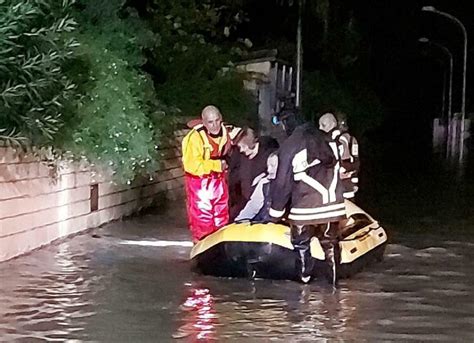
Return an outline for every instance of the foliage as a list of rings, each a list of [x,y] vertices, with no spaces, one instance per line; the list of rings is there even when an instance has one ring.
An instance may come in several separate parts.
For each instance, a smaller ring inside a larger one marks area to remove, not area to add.
[[[209,42],[226,36],[227,32],[213,32],[222,12],[215,7],[194,3],[195,12],[185,6],[189,1],[162,1],[141,18],[137,9],[125,6],[122,0],[101,1],[97,0],[80,0],[77,4],[76,18],[80,26],[77,36],[81,44],[78,57],[69,64],[68,73],[76,82],[79,95],[68,109],[67,116],[68,129],[63,131],[59,141],[75,155],[85,156],[95,163],[105,164],[111,168],[120,182],[131,181],[139,175],[152,174],[156,169],[158,161],[157,149],[161,143],[164,131],[173,126],[169,124],[179,111],[187,115],[197,115],[204,104],[215,103],[220,107],[228,120],[228,113],[248,113],[248,107],[253,105],[242,88],[242,78],[231,70],[225,71],[220,67],[227,65],[232,54],[241,53],[230,46],[225,54],[218,45]],[[153,82],[148,72],[155,78]],[[154,84],[159,88],[155,92]],[[233,31],[231,24],[228,30]],[[186,27],[186,33],[181,32]]]
[[[128,67],[127,62],[115,55],[113,51],[108,50],[97,37],[93,39],[86,35],[79,36],[81,43],[81,49],[85,54],[84,58],[93,58],[89,72],[88,92],[77,102],[78,110],[76,118],[81,121],[73,128],[72,136],[73,144],[69,147],[75,153],[87,156],[91,161],[106,163],[117,175],[117,180],[122,182],[132,180],[139,174],[146,172],[153,172],[156,165],[155,139],[160,138],[155,133],[154,128],[145,109],[143,98],[139,94],[140,90],[146,89],[148,83],[145,76]]]
[[[184,115],[197,115],[204,104],[213,103],[220,107],[229,121],[239,121],[255,106],[250,97],[242,88],[242,78],[234,70],[230,61],[245,53],[251,42],[233,36],[244,17],[237,7],[221,5],[209,0],[149,1],[150,8],[140,17],[137,11],[123,0],[77,0],[71,12],[71,1],[35,0],[12,1],[0,1],[0,31],[5,39],[0,40],[0,120],[0,140],[17,146],[28,139],[34,144],[55,144],[55,154],[68,150],[75,157],[83,157],[111,168],[119,182],[131,181],[139,175],[152,173],[156,169],[158,161],[157,149],[163,137],[180,108]]]
[[[149,52],[147,67],[154,77],[157,94],[165,103],[179,107],[184,116],[197,116],[205,105],[212,103],[220,107],[227,121],[239,123],[255,114],[255,102],[242,87],[242,78],[234,69],[233,61],[244,56],[251,43],[248,39],[239,38],[237,29],[245,17],[241,11],[234,7],[223,4],[217,5],[218,1],[174,0],[151,0],[149,4],[146,14],[151,27],[158,37],[156,44]]]
[[[130,182],[140,175],[153,173],[156,169],[158,161],[157,147],[159,146],[166,113],[175,113],[156,100],[152,83],[148,75],[140,69],[145,60],[142,49],[149,43],[153,36],[132,12],[123,18],[119,17],[122,1],[109,1],[105,3],[97,0],[85,0],[79,2],[78,22],[82,25],[77,36],[81,44],[78,57],[70,64],[68,72],[78,85],[79,95],[69,109],[68,120],[68,128],[61,137],[61,144],[70,150],[75,156],[85,156],[93,162],[108,166],[116,176],[117,182]]]
[[[56,0],[5,0],[0,2],[0,124],[1,134],[0,139],[8,143],[19,144],[26,141],[39,145],[51,142],[54,136],[62,126],[62,114],[64,105],[74,93],[74,84],[65,74],[63,69],[64,65],[73,54],[78,44],[74,38],[66,34],[75,30],[76,22],[70,17],[70,9],[71,1],[65,0],[61,2]]]
[[[358,24],[353,13],[342,0],[320,0],[306,2],[307,10],[307,16],[312,16],[318,19],[322,27],[322,36],[315,42],[307,42],[307,53],[321,55],[321,63],[325,68],[330,69],[339,73],[355,66],[361,56],[363,42],[358,28]],[[308,31],[305,37],[311,37],[311,33]]]
[[[358,135],[362,135],[365,131],[375,127],[380,124],[382,117],[382,107],[374,92],[367,85],[363,85],[360,80],[353,80],[349,81],[345,78],[343,82],[334,76],[334,74],[326,74],[318,72],[306,73],[303,86],[303,110],[306,118],[315,122],[318,120],[319,116],[328,111],[338,112],[342,112],[346,114],[348,118],[348,123],[352,131]]]

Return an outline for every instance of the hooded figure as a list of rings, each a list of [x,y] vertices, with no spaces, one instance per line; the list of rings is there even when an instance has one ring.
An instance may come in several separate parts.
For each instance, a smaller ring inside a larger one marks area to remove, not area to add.
[[[230,146],[230,139],[227,129],[222,123],[222,116],[218,108],[214,106],[206,106],[202,112],[202,123],[195,126],[184,138],[182,144],[182,160],[185,173],[185,187],[187,199],[187,205],[188,221],[194,243],[227,224],[229,219],[228,198],[228,191],[226,179],[226,173],[227,165],[224,159]]]

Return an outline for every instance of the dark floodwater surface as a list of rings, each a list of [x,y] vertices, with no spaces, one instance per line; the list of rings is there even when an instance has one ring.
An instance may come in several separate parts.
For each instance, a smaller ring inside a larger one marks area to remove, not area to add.
[[[165,215],[150,214],[106,226],[0,265],[0,341],[20,341],[29,342],[70,340],[116,342],[163,342],[177,340],[188,342],[203,340],[250,342],[254,341],[309,342],[319,339],[335,341],[474,341],[474,241],[468,233],[473,232],[471,201],[472,181],[466,173],[458,178],[455,172],[443,167],[435,172],[422,173],[414,159],[395,173],[390,170],[378,174],[376,165],[367,167],[366,176],[377,181],[360,194],[361,204],[387,227],[391,238],[384,261],[367,269],[350,280],[342,280],[335,293],[324,281],[303,285],[293,282],[264,280],[228,279],[201,276],[191,273],[187,260],[190,248],[179,243],[189,241],[181,204]],[[176,241],[165,247],[163,241]]]

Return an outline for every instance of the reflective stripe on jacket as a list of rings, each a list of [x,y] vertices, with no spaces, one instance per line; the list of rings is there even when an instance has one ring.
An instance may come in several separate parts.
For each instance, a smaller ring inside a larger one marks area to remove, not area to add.
[[[345,217],[345,209],[342,186],[339,181],[338,169],[339,165],[337,158],[337,148],[333,142],[327,141],[321,132],[310,125],[306,124],[295,129],[292,135],[281,146],[278,154],[279,160],[277,175],[272,185],[271,192],[271,208],[269,213],[271,217],[278,218],[284,215],[288,203],[290,200],[289,214],[288,219],[296,225],[318,224],[337,221]]]

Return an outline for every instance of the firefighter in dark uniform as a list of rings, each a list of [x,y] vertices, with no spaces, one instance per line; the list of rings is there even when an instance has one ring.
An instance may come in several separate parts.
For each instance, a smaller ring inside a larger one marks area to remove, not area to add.
[[[278,168],[276,178],[272,183],[271,194],[271,207],[269,213],[273,221],[283,217],[287,208],[289,209],[288,220],[291,227],[291,239],[294,247],[298,254],[298,266],[302,282],[306,283],[310,281],[314,267],[310,249],[311,239],[315,236],[319,237],[328,265],[328,279],[335,287],[336,281],[336,267],[339,261],[339,244],[337,236],[338,222],[346,217],[346,213],[343,196],[343,191],[339,181],[338,161],[333,150],[326,140],[322,132],[310,124],[305,124],[296,128],[290,137],[281,145],[278,155]]]
[[[327,139],[337,145],[339,155],[338,157],[340,165],[339,171],[341,180],[344,190],[343,194],[345,199],[353,200],[358,189],[358,175],[360,164],[359,160],[358,143],[356,139],[348,131],[347,120],[345,114],[339,113],[337,118],[331,113],[326,113],[319,118],[319,126],[321,130],[327,133]]]
[[[346,115],[343,113],[336,113],[340,134],[338,140],[341,145],[341,168],[340,175],[342,183],[344,187],[344,197],[347,199],[353,200],[358,189],[358,183],[359,181],[358,176],[360,167],[359,152],[359,147],[358,142],[354,136],[350,134]]]

